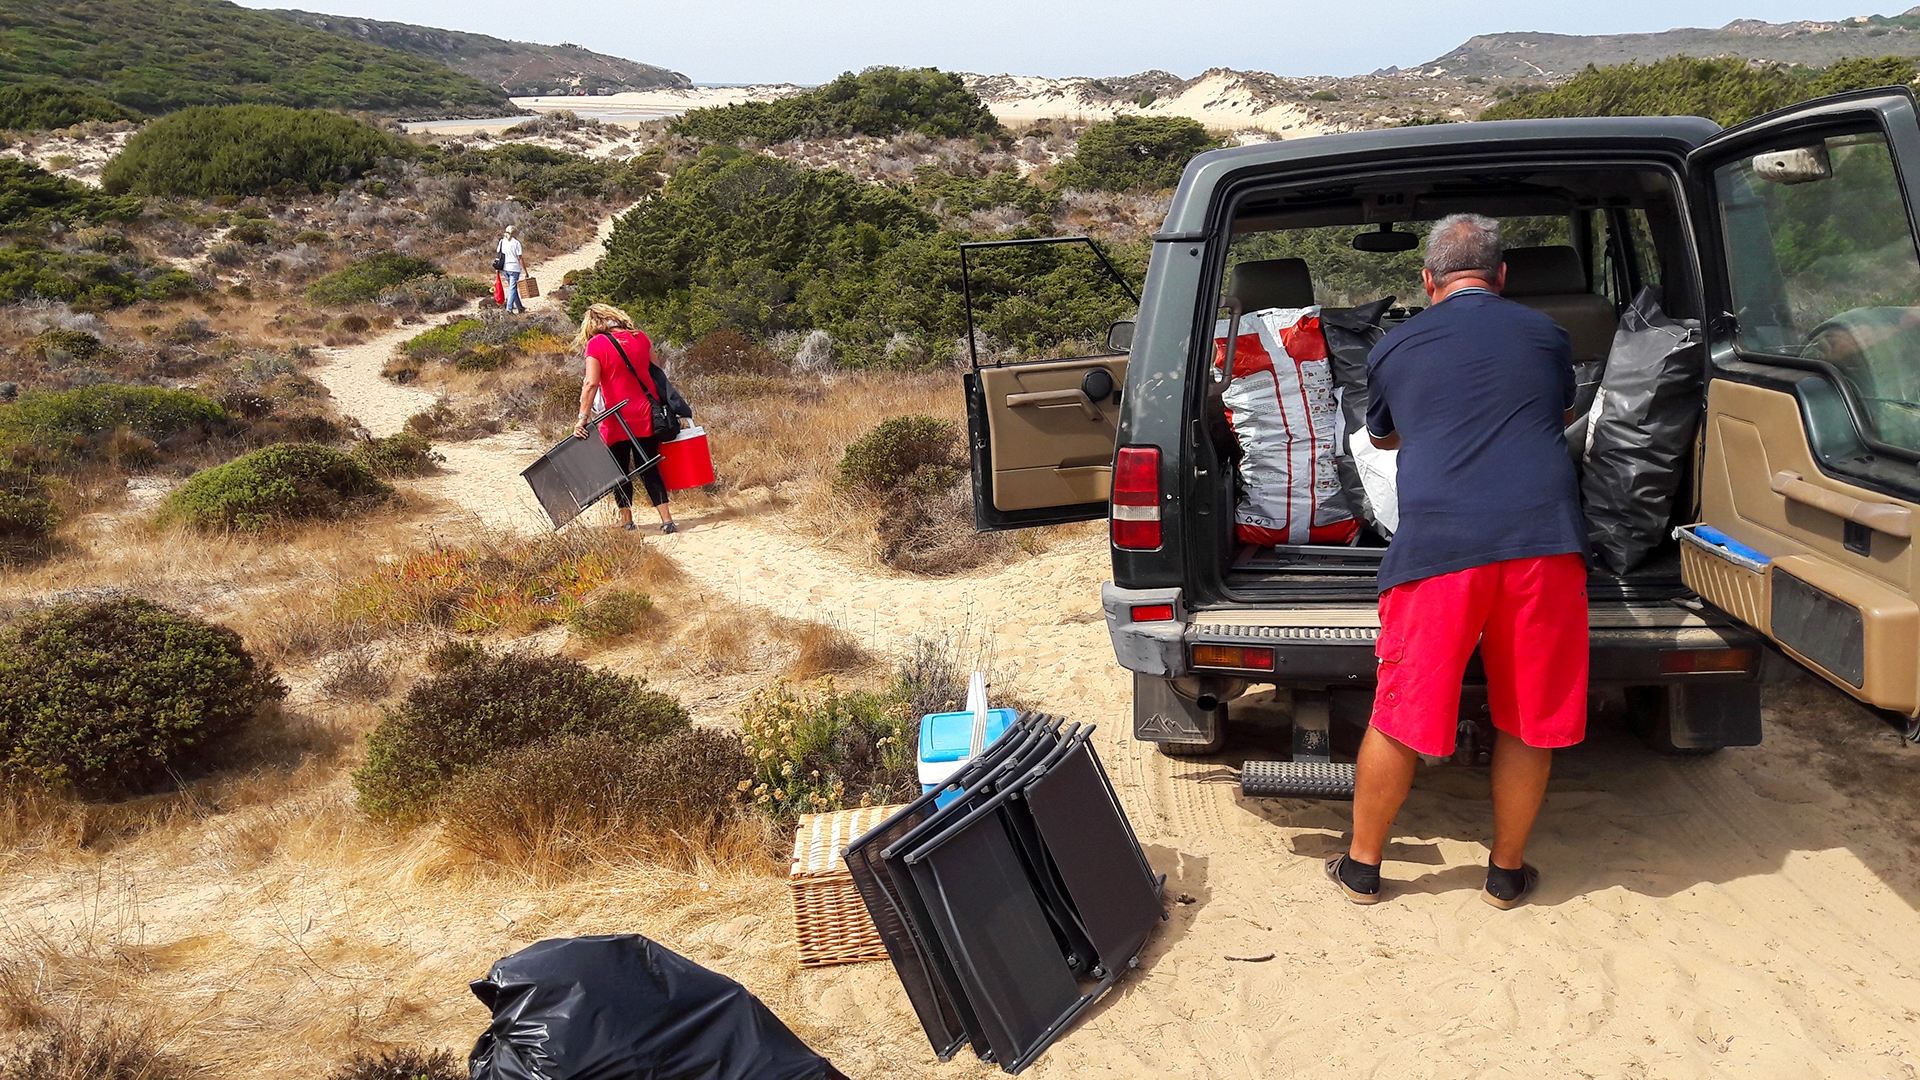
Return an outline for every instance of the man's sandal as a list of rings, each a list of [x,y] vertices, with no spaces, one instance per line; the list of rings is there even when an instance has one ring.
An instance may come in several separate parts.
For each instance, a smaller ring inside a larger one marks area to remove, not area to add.
[[[1343,854],[1325,861],[1325,870],[1327,877],[1336,884],[1350,901],[1357,905],[1376,905],[1381,899],[1381,892],[1377,890],[1371,893],[1361,892],[1350,887],[1339,875],[1340,864],[1348,857]]]
[[[1526,901],[1536,889],[1539,881],[1539,871],[1530,865],[1524,863],[1520,869],[1521,881],[1518,891],[1510,898],[1503,899],[1495,894],[1490,887],[1483,887],[1481,898],[1490,905],[1502,910],[1510,910]],[[1489,863],[1490,872],[1493,866]]]

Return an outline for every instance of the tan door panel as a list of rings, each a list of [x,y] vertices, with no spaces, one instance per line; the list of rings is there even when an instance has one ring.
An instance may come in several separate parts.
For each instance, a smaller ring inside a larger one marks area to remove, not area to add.
[[[978,373],[987,416],[994,508],[1004,512],[1102,502],[1109,498],[1119,409],[1109,394],[1096,402],[1081,390],[1088,371],[1104,367],[1117,387],[1125,385],[1127,356],[1114,356],[981,368]]]
[[[1701,518],[1734,538],[1772,556],[1769,625],[1759,626],[1792,654],[1861,700],[1911,715],[1920,712],[1920,614],[1910,523],[1918,507],[1823,475],[1815,464],[1797,400],[1791,394],[1716,378],[1709,383],[1705,450],[1701,476]],[[1847,521],[1873,529],[1871,553],[1865,556],[1845,548]],[[1711,595],[1711,584],[1701,594],[1724,609],[1739,610],[1740,597]]]

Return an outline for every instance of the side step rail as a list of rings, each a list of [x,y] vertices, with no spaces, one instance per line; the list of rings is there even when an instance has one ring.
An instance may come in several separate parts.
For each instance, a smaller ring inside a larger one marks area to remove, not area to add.
[[[1268,797],[1352,801],[1355,784],[1355,768],[1354,764],[1317,761],[1246,761],[1240,776],[1242,794],[1247,797]]]

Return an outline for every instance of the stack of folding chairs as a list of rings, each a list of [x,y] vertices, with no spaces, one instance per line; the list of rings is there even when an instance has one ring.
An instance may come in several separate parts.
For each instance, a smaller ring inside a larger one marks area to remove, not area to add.
[[[1166,917],[1159,898],[1165,877],[1153,874],[1089,739],[1094,728],[1023,714],[1006,733],[952,777],[848,845],[844,859],[937,1056],[944,1061],[969,1042],[980,1057],[1013,1073],[1025,1068],[1133,965],[1155,925]]]

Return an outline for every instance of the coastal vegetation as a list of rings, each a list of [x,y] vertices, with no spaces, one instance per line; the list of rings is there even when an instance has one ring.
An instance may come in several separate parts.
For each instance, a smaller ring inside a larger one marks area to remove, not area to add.
[[[385,159],[409,154],[408,145],[362,121],[319,109],[295,109],[271,104],[188,108],[143,127],[102,171],[102,186],[110,193],[212,197],[257,195],[296,184],[315,190],[357,179]]]
[[[981,101],[957,76],[931,68],[913,69],[881,66],[844,74],[820,88],[776,100],[691,110],[669,126],[670,133],[701,141],[734,143],[749,139],[764,145],[805,137],[865,135],[882,137],[910,131],[932,138],[992,137],[1000,132],[999,123]]]

